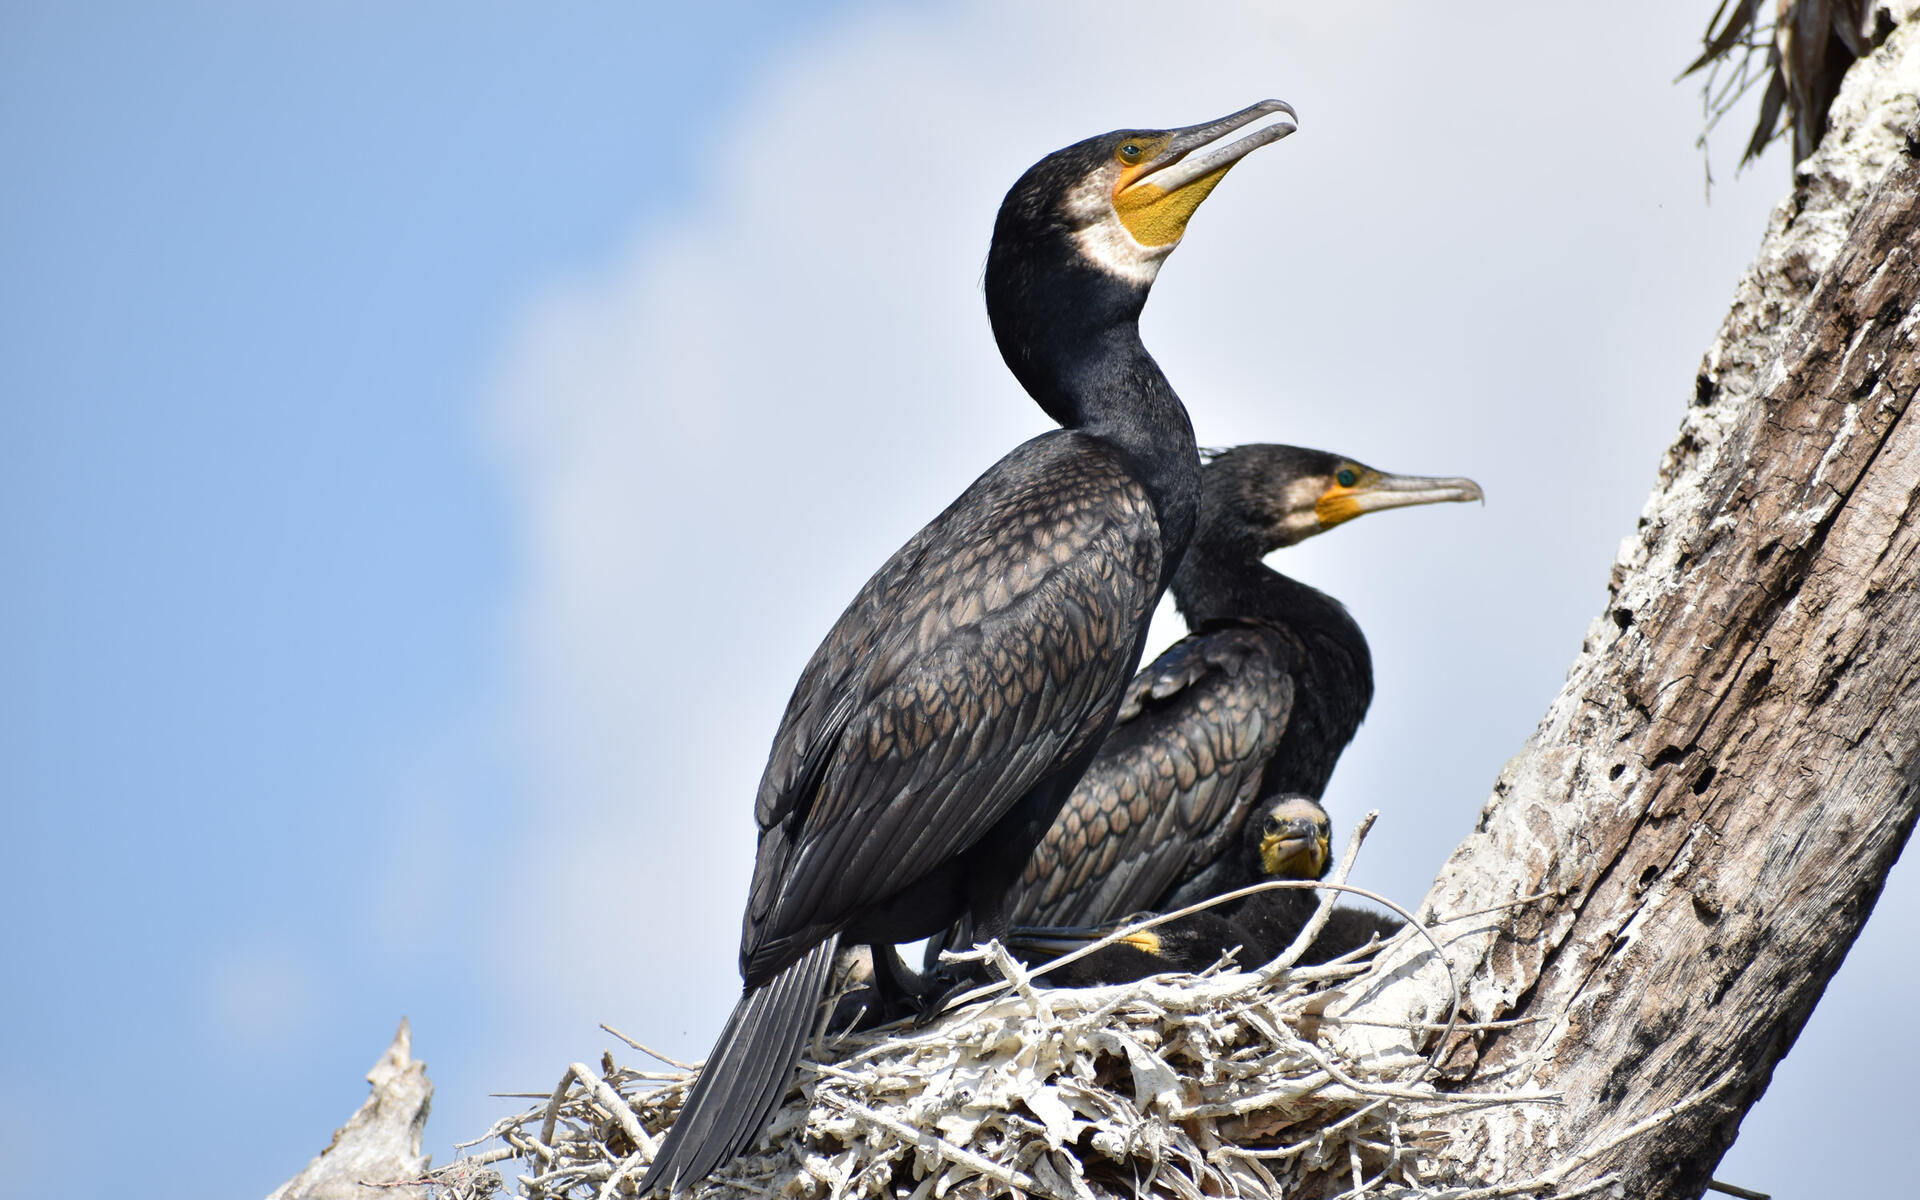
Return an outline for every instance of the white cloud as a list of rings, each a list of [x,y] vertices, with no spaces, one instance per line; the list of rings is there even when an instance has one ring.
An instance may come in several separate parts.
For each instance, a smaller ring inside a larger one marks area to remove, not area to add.
[[[513,1069],[540,1072],[580,1056],[597,1020],[698,1056],[738,994],[733,951],[750,858],[752,792],[789,687],[816,642],[871,569],[1002,452],[1046,425],[997,361],[977,283],[995,207],[1018,172],[1046,151],[1109,126],[1195,122],[1274,94],[1300,108],[1301,132],[1246,161],[1208,203],[1159,281],[1144,324],[1148,342],[1190,405],[1202,442],[1293,441],[1340,450],[1390,470],[1474,475],[1488,488],[1488,506],[1376,516],[1275,561],[1348,601],[1373,641],[1381,697],[1329,793],[1337,821],[1383,809],[1362,881],[1414,901],[1561,680],[1688,395],[1693,370],[1784,181],[1778,162],[1702,204],[1693,93],[1670,85],[1701,16],[1646,2],[1625,13],[1513,3],[1472,17],[1434,6],[1239,5],[1179,21],[1158,5],[981,3],[929,13],[878,12],[795,51],[744,103],[695,178],[661,178],[686,204],[638,230],[613,262],[531,301],[504,359],[493,428],[524,526],[528,586],[517,616],[518,702],[540,830],[501,903],[515,917],[528,1028]]]
[[[232,948],[205,969],[202,984],[202,1014],[210,1025],[214,1042],[244,1054],[277,1055],[291,1050],[310,1033],[320,1009],[318,976],[310,962],[283,945],[259,944]]]

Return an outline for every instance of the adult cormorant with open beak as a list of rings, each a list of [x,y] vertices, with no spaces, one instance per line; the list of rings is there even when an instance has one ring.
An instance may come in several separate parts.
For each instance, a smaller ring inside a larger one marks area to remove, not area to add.
[[[1171,585],[1191,633],[1138,675],[1128,690],[1112,734],[1027,863],[1008,903],[1016,925],[1090,927],[1139,911],[1171,911],[1253,881],[1234,852],[1248,813],[1263,799],[1290,793],[1318,798],[1371,702],[1371,660],[1365,636],[1340,602],[1263,564],[1262,557],[1367,513],[1404,506],[1482,499],[1481,488],[1469,479],[1391,475],[1336,454],[1288,445],[1237,446],[1212,457],[1203,470],[1203,505],[1198,531]]]
[[[1241,156],[1292,131],[1290,106],[1269,100],[1210,124],[1180,129],[1121,131],[1089,139],[1045,158],[1013,185],[997,218],[985,274],[986,303],[1002,356],[1026,390],[1063,429],[1038,436],[1000,460],[889,560],[862,589],[805,668],[777,732],[756,801],[759,845],[741,936],[743,994],[640,1189],[698,1181],[756,1138],[786,1092],[840,943],[913,941],[965,916],[990,937],[1007,934],[1006,893],[1106,733],[1139,659],[1150,616],[1194,530],[1200,503],[1198,456],[1185,408],[1140,341],[1137,320],[1153,279],[1198,205]]]

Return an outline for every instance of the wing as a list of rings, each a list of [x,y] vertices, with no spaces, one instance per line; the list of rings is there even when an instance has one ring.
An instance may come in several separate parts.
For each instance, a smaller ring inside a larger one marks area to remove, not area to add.
[[[1247,813],[1257,801],[1262,773],[1285,729],[1294,694],[1285,648],[1264,631],[1231,626],[1188,637],[1170,649],[1132,681],[1116,727],[1027,864],[1011,907],[1016,922],[1038,925],[1089,925],[1156,907],[1169,890],[1233,849]]]
[[[1040,781],[1092,744],[1117,706],[1162,586],[1158,524],[1144,490],[1108,446],[1068,430],[1035,438],[998,463],[876,573],[843,615],[804,671],[775,740],[755,809],[761,835],[742,939],[742,971],[751,981],[866,909],[916,883],[972,846]]]

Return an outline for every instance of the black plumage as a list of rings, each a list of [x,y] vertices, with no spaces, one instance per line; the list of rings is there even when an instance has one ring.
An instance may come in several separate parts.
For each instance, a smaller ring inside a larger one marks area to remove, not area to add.
[[[1124,982],[1156,974],[1204,970],[1232,951],[1241,965],[1254,968],[1281,955],[1306,926],[1319,902],[1316,889],[1290,888],[1255,892],[1135,933],[1047,973],[1044,980],[1058,986],[1086,986]],[[1331,824],[1325,810],[1310,796],[1291,795],[1271,798],[1256,806],[1228,857],[1235,862],[1233,890],[1259,881],[1322,879],[1330,863]],[[1300,964],[1319,964],[1366,946],[1375,937],[1386,939],[1403,927],[1397,918],[1349,905],[1335,905],[1325,926],[1301,954]],[[1083,928],[1016,928],[1009,937],[1009,947],[1039,967],[1051,958],[1086,946],[1138,917],[1128,921]]]
[[[756,1138],[787,1088],[840,942],[890,943],[923,937],[966,915],[983,929],[1005,934],[1007,889],[1103,737],[1138,661],[1149,617],[1190,537],[1199,508],[1199,462],[1185,409],[1139,340],[1137,319],[1155,273],[1199,201],[1237,158],[1293,129],[1273,122],[1223,146],[1212,142],[1288,107],[1271,100],[1209,125],[1166,131],[1120,131],[1068,147],[1031,168],[1008,194],[997,219],[984,280],[988,307],[1000,351],[1026,390],[1066,429],[1038,436],[1004,457],[886,563],[845,610],[802,674],[775,738],[755,805],[760,837],[739,952],[744,993],[640,1190],[700,1179]],[[886,982],[898,957],[889,951],[878,975]]]
[[[1017,923],[1088,927],[1138,911],[1169,911],[1254,881],[1235,847],[1248,813],[1263,799],[1290,793],[1318,797],[1371,702],[1371,655],[1361,630],[1338,600],[1262,564],[1262,557],[1371,510],[1481,497],[1472,480],[1389,475],[1331,453],[1279,445],[1247,445],[1224,452],[1206,464],[1199,529],[1171,585],[1191,632],[1132,681],[1111,735],[1022,871],[1008,904]]]
[[[1057,987],[1086,987],[1127,982],[1162,974],[1202,972],[1232,953],[1241,966],[1258,966],[1259,951],[1232,921],[1209,909],[1136,932],[1037,976],[1042,985]],[[1050,960],[1085,947],[1117,931],[1122,923],[1085,928],[1016,927],[1009,936],[1008,949],[1038,970]]]

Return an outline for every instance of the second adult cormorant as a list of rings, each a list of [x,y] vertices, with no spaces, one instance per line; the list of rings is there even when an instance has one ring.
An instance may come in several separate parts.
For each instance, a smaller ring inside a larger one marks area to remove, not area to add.
[[[1364,635],[1339,601],[1264,565],[1261,558],[1366,513],[1398,507],[1483,498],[1479,486],[1469,479],[1391,475],[1334,453],[1282,445],[1243,445],[1218,454],[1204,467],[1200,528],[1171,585],[1191,632],[1132,681],[1109,739],[1026,864],[1009,902],[1015,923],[1040,926],[1094,926],[1140,910],[1169,911],[1244,884],[1233,850],[1249,811],[1264,798],[1291,793],[1321,796],[1341,752],[1356,732],[1372,697],[1371,659]]]
[[[759,842],[741,940],[742,995],[640,1190],[700,1179],[756,1138],[787,1089],[841,941],[892,943],[923,937],[966,915],[990,935],[1007,933],[1006,892],[1105,734],[1139,658],[1150,615],[1192,534],[1200,505],[1198,457],[1185,408],[1140,341],[1137,319],[1159,265],[1178,242],[1193,211],[1236,160],[1294,129],[1278,120],[1222,144],[1224,138],[1292,108],[1271,100],[1204,126],[1103,134],[1046,157],[1009,191],[997,218],[984,279],[989,314],[1001,354],[1027,391],[1063,427],[1015,448],[895,554],[863,588],[805,667],[775,738],[756,801]],[[880,983],[899,960],[883,953]]]

